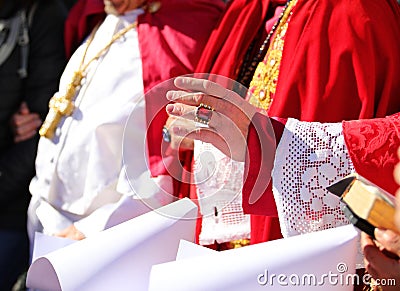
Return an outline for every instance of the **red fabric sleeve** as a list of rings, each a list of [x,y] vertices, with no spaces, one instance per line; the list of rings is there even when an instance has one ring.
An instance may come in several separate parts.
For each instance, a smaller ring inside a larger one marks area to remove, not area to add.
[[[343,132],[347,148],[356,171],[359,174],[388,192],[394,195],[398,187],[393,175],[394,166],[399,162],[397,155],[397,150],[400,145],[400,113],[383,118],[368,120],[347,121],[343,122]]]
[[[260,113],[256,113],[253,118],[250,126],[247,140],[248,146],[248,153],[246,157],[243,192],[243,209],[245,213],[258,214],[262,214],[269,213],[273,216],[277,216],[277,212],[275,202],[272,193],[271,173],[275,156],[276,147],[279,142],[283,132],[286,119],[276,118],[270,118]]]

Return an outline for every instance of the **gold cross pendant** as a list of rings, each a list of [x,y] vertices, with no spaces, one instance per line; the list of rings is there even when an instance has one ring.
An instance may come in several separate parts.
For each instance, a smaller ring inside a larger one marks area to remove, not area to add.
[[[40,135],[47,138],[52,139],[55,133],[55,131],[62,118],[62,117],[71,115],[74,109],[74,104],[73,100],[75,96],[76,92],[76,88],[80,85],[83,76],[81,72],[75,72],[72,82],[69,85],[66,94],[63,96],[59,96],[55,95],[50,99],[49,104],[49,111],[39,131]]]
[[[53,138],[55,131],[62,117],[71,115],[74,109],[74,105],[72,100],[65,99],[65,96],[60,97],[58,96],[54,96],[50,99],[49,106],[49,111],[44,122],[39,130],[39,134],[42,136],[50,139]]]

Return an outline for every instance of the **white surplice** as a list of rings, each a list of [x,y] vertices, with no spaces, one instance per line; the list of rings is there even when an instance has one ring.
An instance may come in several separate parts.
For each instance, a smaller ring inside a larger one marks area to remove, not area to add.
[[[29,217],[28,226],[31,240],[35,231],[41,231],[51,234],[60,231],[74,223],[77,228],[87,236],[93,233],[148,211],[148,207],[139,201],[137,194],[147,196],[153,207],[171,202],[164,198],[159,199],[165,191],[171,193],[172,183],[170,177],[164,176],[152,180],[145,159],[145,133],[146,129],[144,97],[143,99],[142,62],[139,49],[137,29],[131,29],[123,36],[113,43],[107,53],[89,66],[86,77],[75,100],[75,109],[72,116],[63,119],[57,129],[54,139],[40,138],[36,166],[36,175],[30,185],[32,200],[28,213]],[[115,32],[134,22],[144,10],[136,9],[122,16],[108,15],[101,25],[88,49],[85,63],[98,53],[111,39]],[[58,94],[63,94],[71,80],[73,73],[79,68],[86,45],[82,44],[70,60],[61,78]],[[135,161],[133,176],[126,177],[124,160]],[[124,134],[125,124],[132,111],[133,115],[127,128],[128,134]],[[139,193],[131,187],[133,180],[143,193]],[[129,149],[123,151],[122,143],[129,144]],[[127,160],[123,155],[131,155]]]

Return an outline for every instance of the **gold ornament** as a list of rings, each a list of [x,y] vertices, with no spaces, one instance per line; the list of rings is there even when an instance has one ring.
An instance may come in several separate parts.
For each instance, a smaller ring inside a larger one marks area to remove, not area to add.
[[[273,97],[276,92],[277,83],[278,83],[279,72],[284,44],[284,37],[287,31],[289,18],[293,8],[297,2],[297,0],[292,0],[285,10],[281,20],[276,30],[276,34],[273,39],[271,44],[263,61],[259,63],[255,71],[254,76],[250,84],[250,88],[255,88],[253,93],[250,98],[249,102],[255,106],[266,110],[270,107]]]
[[[81,81],[85,78],[87,69],[92,62],[100,58],[111,46],[114,42],[130,30],[137,26],[137,21],[114,34],[112,38],[106,46],[102,49],[91,59],[84,65],[84,62],[88,49],[93,40],[98,28],[98,26],[94,29],[88,40],[79,68],[74,74],[71,82],[68,86],[66,92],[62,97],[56,94],[49,100],[49,111],[38,133],[43,137],[51,139],[54,137],[55,131],[62,118],[71,115],[75,107],[74,104],[74,100],[81,85]]]

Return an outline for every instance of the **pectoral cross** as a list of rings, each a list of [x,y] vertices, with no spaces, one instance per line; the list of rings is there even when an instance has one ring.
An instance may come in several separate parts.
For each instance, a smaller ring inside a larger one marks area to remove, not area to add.
[[[80,85],[83,78],[84,77],[81,71],[77,71],[79,72],[75,72],[72,82],[69,84],[65,95],[61,96],[55,95],[50,99],[49,104],[49,111],[39,131],[40,135],[47,138],[52,139],[55,133],[55,131],[62,118],[66,116],[70,116],[75,108],[73,100],[75,96],[77,89]]]

